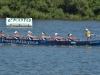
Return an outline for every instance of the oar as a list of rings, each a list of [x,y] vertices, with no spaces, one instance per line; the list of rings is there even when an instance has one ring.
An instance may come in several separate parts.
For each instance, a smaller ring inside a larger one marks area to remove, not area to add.
[[[100,36],[99,36],[95,34],[92,34],[90,35],[95,36],[100,37]]]

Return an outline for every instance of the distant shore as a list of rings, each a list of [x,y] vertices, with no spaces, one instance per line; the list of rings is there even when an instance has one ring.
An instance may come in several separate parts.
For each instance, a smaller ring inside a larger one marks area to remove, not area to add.
[[[68,20],[100,20],[100,4],[99,0],[16,0],[12,1],[14,0],[7,1],[9,0],[4,1],[6,0],[0,0],[0,18],[5,18],[7,17],[12,18],[10,17],[15,18],[26,18],[41,19],[53,19]]]

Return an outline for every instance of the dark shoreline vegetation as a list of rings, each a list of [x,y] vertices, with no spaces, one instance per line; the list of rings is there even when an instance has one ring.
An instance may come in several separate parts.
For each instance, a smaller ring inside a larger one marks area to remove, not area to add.
[[[34,19],[56,19],[71,20],[100,20],[100,1],[98,0],[0,0],[0,18],[12,17],[17,18],[30,18],[30,17]]]

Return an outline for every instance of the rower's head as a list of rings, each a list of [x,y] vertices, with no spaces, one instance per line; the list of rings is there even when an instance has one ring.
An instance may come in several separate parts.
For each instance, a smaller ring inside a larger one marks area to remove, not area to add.
[[[1,34],[4,34],[4,31],[1,31]]]
[[[58,36],[58,33],[55,33],[55,36]]]
[[[33,32],[29,31],[28,30],[28,34],[31,34]]]
[[[14,34],[18,34],[17,30],[16,32],[15,30]]]
[[[67,35],[70,36],[70,34]]]
[[[85,30],[88,31],[88,29]]]
[[[72,36],[72,34],[69,35]]]
[[[42,35],[45,35],[45,32],[42,32]]]
[[[68,36],[72,36],[72,34],[68,34]]]

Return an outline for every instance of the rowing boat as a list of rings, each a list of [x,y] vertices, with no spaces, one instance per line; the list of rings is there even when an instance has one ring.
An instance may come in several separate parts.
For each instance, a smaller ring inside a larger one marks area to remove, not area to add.
[[[91,46],[100,46],[100,40],[86,41],[62,41],[48,40],[47,41],[41,40],[35,40],[21,39],[10,39],[4,38],[0,38],[0,44],[13,44],[26,45],[49,45],[53,46],[57,45],[61,46],[59,45],[70,46],[74,46],[72,45],[81,46],[88,46],[86,45]]]

